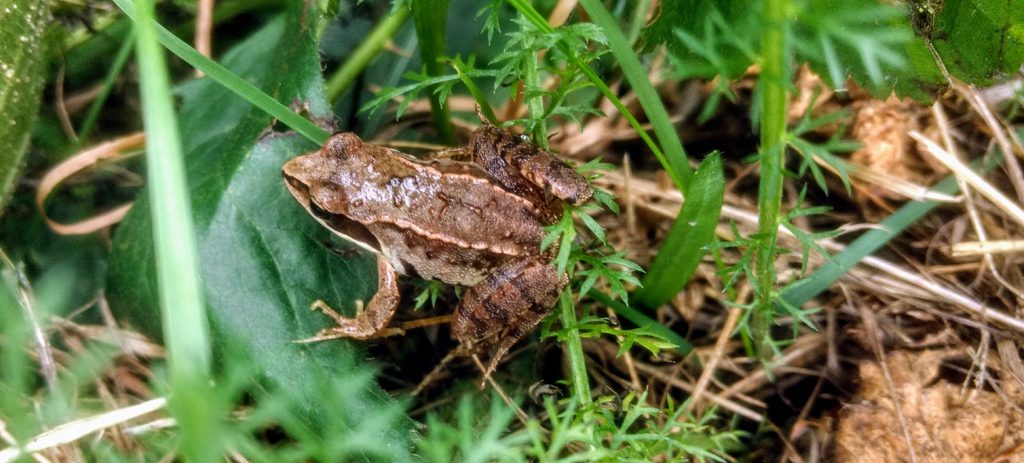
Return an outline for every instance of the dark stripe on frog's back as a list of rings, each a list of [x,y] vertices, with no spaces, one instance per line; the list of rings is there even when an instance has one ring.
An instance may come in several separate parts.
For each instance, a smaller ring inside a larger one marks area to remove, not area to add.
[[[403,157],[393,159],[406,165],[404,169],[388,169],[411,174],[406,176],[380,175],[370,172],[360,189],[363,193],[360,201],[349,200],[348,215],[366,225],[381,223],[391,224],[429,238],[478,249],[486,248],[504,254],[537,253],[544,233],[532,203],[501,188],[477,165],[452,161],[419,161]]]
[[[472,249],[430,239],[392,224],[379,222],[367,225],[367,229],[378,237],[384,255],[396,270],[403,274],[417,278],[438,280],[450,284],[464,286],[474,286],[495,270],[506,262],[517,257],[493,252],[485,249]]]

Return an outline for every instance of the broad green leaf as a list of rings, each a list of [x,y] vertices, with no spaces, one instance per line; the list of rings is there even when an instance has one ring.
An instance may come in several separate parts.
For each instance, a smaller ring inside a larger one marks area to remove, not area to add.
[[[944,0],[944,6],[934,18],[931,35],[934,46],[950,73],[962,80],[978,85],[986,85],[999,75],[1016,73],[1024,61],[1024,0]]]
[[[48,2],[33,0],[5,0],[0,5],[0,48],[0,214],[5,205],[23,165],[32,125],[37,115],[42,88],[45,81],[46,55],[43,51],[43,41],[46,28],[50,21]]]
[[[713,238],[723,202],[724,176],[721,159],[718,153],[711,153],[698,167],[684,204],[677,217],[663,245],[643,280],[643,287],[634,295],[635,299],[648,308],[656,308],[664,304],[676,294],[691,277],[706,250],[706,246]]]
[[[327,317],[309,310],[309,304],[320,297],[339,310],[351,310],[353,299],[368,299],[376,285],[370,256],[341,259],[326,248],[330,234],[308,217],[285,190],[279,169],[286,160],[316,147],[302,137],[270,132],[271,118],[217,83],[204,79],[183,86],[180,120],[205,291],[216,353],[221,361],[252,361],[263,374],[261,381],[268,389],[300,397],[303,409],[297,411],[312,434],[330,441],[325,429],[343,429],[369,437],[377,444],[372,448],[361,448],[353,458],[389,461],[408,459],[408,423],[403,420],[376,420],[372,417],[393,416],[396,404],[375,386],[368,386],[346,398],[346,407],[333,406],[316,385],[374,368],[365,362],[362,343],[343,341],[295,344],[331,323]],[[323,88],[315,37],[300,14],[301,2],[286,15],[271,20],[265,27],[225,55],[223,64],[281,102],[305,102],[312,117],[330,118]],[[121,317],[154,336],[160,333],[149,212],[144,196],[119,228],[114,241],[108,283],[109,298]]]

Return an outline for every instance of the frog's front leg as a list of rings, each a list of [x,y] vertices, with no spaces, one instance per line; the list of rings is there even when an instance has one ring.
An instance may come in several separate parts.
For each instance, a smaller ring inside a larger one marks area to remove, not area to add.
[[[386,327],[396,311],[400,300],[397,283],[398,275],[394,269],[383,256],[377,256],[378,278],[378,290],[363,310],[358,312],[355,317],[347,317],[338,313],[321,301],[315,302],[311,308],[321,311],[335,320],[338,326],[322,329],[315,336],[300,342],[312,342],[340,338],[367,339],[388,336],[401,333],[402,329]]]
[[[513,261],[495,270],[482,281],[467,291],[456,310],[452,324],[453,336],[468,347],[480,346],[497,347],[483,376],[488,377],[501,359],[514,344],[537,325],[549,312],[567,283],[567,278],[547,262],[537,257],[530,257]]]

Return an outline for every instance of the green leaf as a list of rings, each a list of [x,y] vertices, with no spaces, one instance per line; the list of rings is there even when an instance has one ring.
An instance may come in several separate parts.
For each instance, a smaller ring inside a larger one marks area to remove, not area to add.
[[[0,44],[4,44],[0,49],[0,214],[3,209],[24,163],[32,126],[39,108],[41,91],[45,81],[46,57],[43,41],[46,28],[50,21],[49,3],[36,0],[11,0],[3,2],[3,8],[0,12]]]
[[[987,85],[998,75],[1015,73],[1024,61],[1024,0],[945,0],[943,8],[934,19],[931,35],[934,47],[951,73],[961,79],[976,85]]]
[[[370,386],[347,398],[347,408],[332,407],[314,385],[367,368],[362,343],[344,341],[298,344],[293,341],[309,337],[332,321],[307,309],[319,297],[340,310],[350,309],[354,299],[367,299],[376,289],[370,256],[342,260],[324,248],[330,234],[308,217],[284,189],[279,168],[289,158],[316,148],[302,136],[267,133],[272,118],[208,78],[184,84],[180,120],[204,284],[215,350],[221,362],[251,361],[264,374],[260,382],[271,390],[282,389],[304,397],[300,413],[307,427],[326,441],[325,429],[358,430],[361,423],[395,404],[377,386]],[[285,15],[275,19],[223,57],[225,66],[280,101],[304,101],[313,117],[324,118],[331,116],[325,99],[315,38],[300,13],[300,2]],[[115,236],[107,285],[112,307],[126,320],[152,335],[159,335],[159,327],[149,213],[144,193]],[[408,459],[408,423],[402,419],[374,437],[380,444],[376,453],[362,453],[365,457],[389,461]]]
[[[688,196],[669,233],[662,247],[659,251],[643,281],[643,288],[636,292],[635,299],[648,308],[657,308],[673,297],[691,277],[702,257],[706,247],[713,239],[723,201],[724,178],[721,159],[718,153],[711,153],[699,166],[690,187]]]
[[[716,12],[724,18],[728,24],[735,24],[753,16],[760,11],[760,6],[747,2],[740,2],[717,0],[664,0],[659,3],[659,9],[656,17],[649,25],[644,28],[641,35],[645,46],[645,51],[652,51],[656,45],[665,45],[673,55],[684,55],[691,51],[684,43],[677,40],[675,34],[677,30],[700,37],[704,35],[701,29],[707,26],[706,19],[712,12]]]

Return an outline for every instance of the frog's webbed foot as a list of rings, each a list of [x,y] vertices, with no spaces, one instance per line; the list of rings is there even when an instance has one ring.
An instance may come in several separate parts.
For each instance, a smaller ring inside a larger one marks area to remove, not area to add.
[[[396,311],[399,301],[399,296],[397,284],[397,273],[383,257],[378,256],[377,262],[378,272],[378,290],[363,310],[357,310],[356,317],[345,317],[320,300],[314,302],[311,306],[311,310],[318,310],[335,320],[337,326],[322,329],[314,337],[298,341],[303,343],[342,338],[350,338],[362,340],[395,335],[405,333],[401,328],[388,328],[387,325]]]
[[[490,376],[509,349],[534,328],[549,312],[568,280],[552,266],[538,258],[528,258],[512,262],[497,270],[466,292],[456,311],[452,326],[454,336],[471,350],[477,347],[491,347],[495,348],[484,374],[485,379]]]

